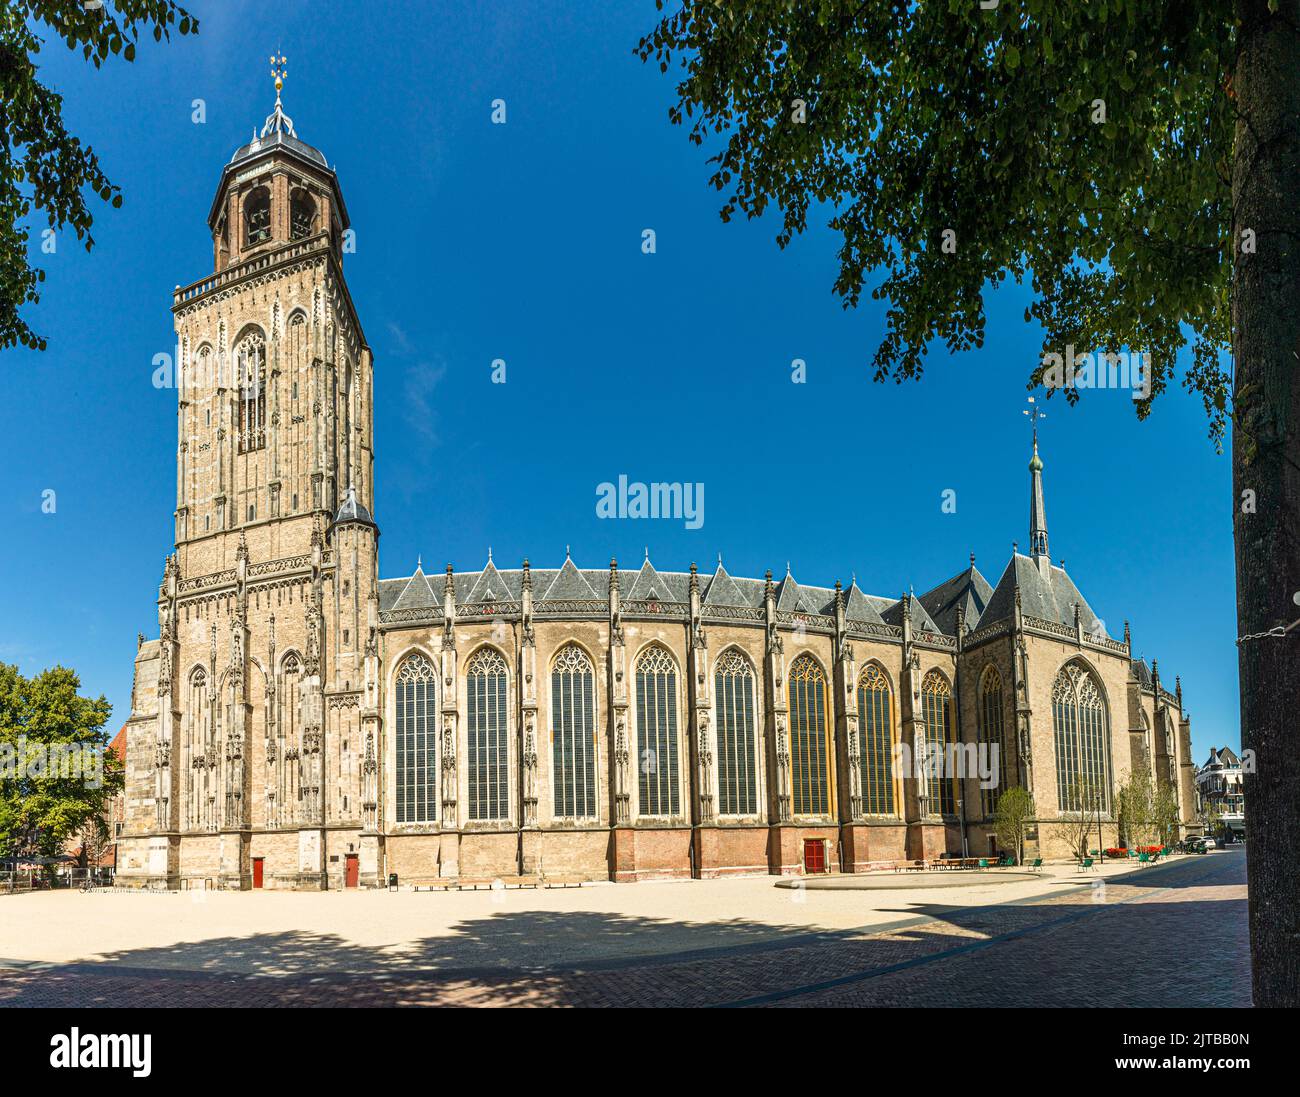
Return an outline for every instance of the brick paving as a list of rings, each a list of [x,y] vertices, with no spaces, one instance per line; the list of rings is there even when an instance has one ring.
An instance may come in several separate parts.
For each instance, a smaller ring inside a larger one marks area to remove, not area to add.
[[[810,933],[701,951],[524,970],[499,966],[417,971],[389,958],[383,970],[280,975],[225,973],[132,965],[129,952],[114,962],[0,967],[0,1006],[397,1006],[401,1005],[710,1006],[1250,1006],[1244,853],[1189,858],[1031,901],[979,907],[928,906],[883,933],[865,930]]]

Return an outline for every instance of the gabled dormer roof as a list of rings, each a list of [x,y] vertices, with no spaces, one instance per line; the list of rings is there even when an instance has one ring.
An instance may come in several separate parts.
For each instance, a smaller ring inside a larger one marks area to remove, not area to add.
[[[801,587],[788,570],[778,587],[777,598],[777,611],[813,614],[820,614],[826,612],[823,601],[819,601],[811,590]]]
[[[921,596],[919,600],[941,631],[948,635],[955,635],[959,607],[963,612],[966,627],[972,630],[976,627],[994,592],[992,587],[974,565],[972,560],[972,565]]]
[[[925,608],[918,597],[911,597],[910,602],[911,610],[910,614],[911,626],[916,630],[938,633],[940,630]],[[903,620],[903,600],[900,599],[892,603],[881,612],[881,617],[884,623],[901,627]]]
[[[503,600],[510,598],[509,584],[497,569],[490,556],[486,565],[477,578],[464,600],[467,603]]]
[[[733,606],[744,606],[748,603],[735,582],[720,562],[709,581],[702,598],[702,604],[706,606],[720,605]]]
[[[647,556],[643,564],[626,596],[628,600],[648,600],[652,599],[669,600],[669,587],[665,580],[656,571]]]
[[[854,579],[845,594],[845,617],[848,622],[858,621],[879,624],[884,623],[880,611],[863,593]]]
[[[421,564],[417,564],[416,572],[409,578],[391,607],[394,610],[441,607],[441,596],[435,594],[427,576],[423,573]]]
[[[573,563],[567,555],[564,563],[542,595],[543,600],[597,600],[602,597]]]
[[[1154,687],[1154,681],[1151,669],[1144,659],[1132,659],[1131,664],[1132,674],[1143,690],[1151,691]]]

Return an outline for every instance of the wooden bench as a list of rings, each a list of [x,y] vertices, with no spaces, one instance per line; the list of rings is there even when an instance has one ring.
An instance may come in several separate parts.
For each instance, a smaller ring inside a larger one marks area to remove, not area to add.
[[[457,887],[457,879],[452,877],[422,877],[420,878],[409,878],[404,882],[414,891],[443,891],[452,890]]]
[[[492,889],[500,886],[506,888],[535,888],[539,886],[540,878],[535,875],[524,876],[518,875],[502,875],[504,876],[459,878],[458,883],[459,890],[471,890]]]

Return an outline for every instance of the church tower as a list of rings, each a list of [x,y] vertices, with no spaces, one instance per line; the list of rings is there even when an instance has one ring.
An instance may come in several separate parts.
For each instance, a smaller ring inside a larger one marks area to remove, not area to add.
[[[159,599],[151,818],[134,822],[149,832],[148,876],[173,886],[201,881],[224,887],[260,886],[264,860],[299,886],[323,886],[328,872],[356,872],[366,814],[366,744],[377,741],[377,527],[373,520],[373,363],[342,270],[353,237],[338,178],[322,153],[299,138],[280,101],[285,59],[272,57],[277,97],[272,113],[224,167],[208,215],[215,267],[211,275],[174,293],[178,393],[175,552],[167,560]],[[150,716],[140,683],[153,680],[151,644],[141,645],[133,719]]]

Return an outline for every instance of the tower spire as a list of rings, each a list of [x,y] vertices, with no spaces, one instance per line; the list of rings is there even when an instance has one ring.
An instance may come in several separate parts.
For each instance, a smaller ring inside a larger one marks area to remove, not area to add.
[[[1032,406],[1024,412],[1030,416],[1033,425],[1032,436],[1033,449],[1029,467],[1031,474],[1030,553],[1035,558],[1042,557],[1050,560],[1042,478],[1043,463],[1038,453],[1037,434],[1037,421],[1045,417],[1032,396],[1027,399]]]

